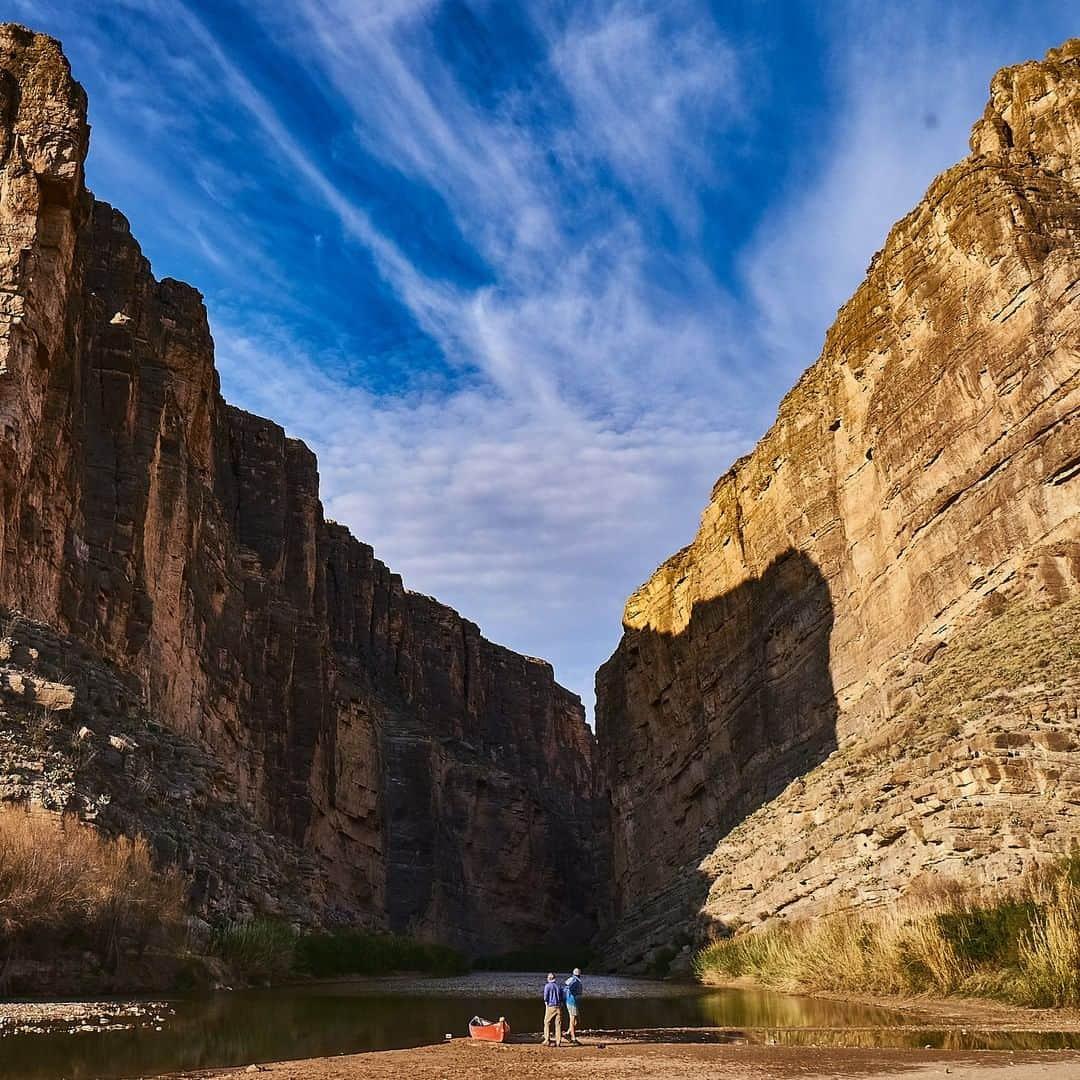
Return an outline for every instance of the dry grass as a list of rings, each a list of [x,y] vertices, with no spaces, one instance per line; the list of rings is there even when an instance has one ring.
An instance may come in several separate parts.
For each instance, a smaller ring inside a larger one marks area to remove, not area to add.
[[[946,890],[937,895],[913,898],[886,911],[826,917],[716,941],[695,958],[698,975],[706,980],[747,976],[777,988],[901,994],[962,994],[992,996],[1034,1006],[1080,1006],[1080,860],[1073,856],[1047,877],[1030,879],[1013,893],[991,896]]]
[[[1062,876],[1054,885],[1053,894],[1045,905],[1041,916],[1021,940],[1019,949],[1022,974],[1018,986],[1018,996],[1026,1003],[1034,1005],[1067,1006],[1080,1004],[1080,886],[1074,874]]]
[[[1049,873],[1020,882],[1015,889],[994,894],[973,893],[946,881],[930,893],[925,889],[888,909],[820,918],[720,940],[698,954],[697,971],[706,980],[748,976],[773,987],[902,994],[965,994],[1001,997],[1018,1003],[1042,1006],[1080,1005],[1080,856],[1074,855]],[[941,747],[943,734],[992,731],[994,714],[1010,709],[1010,695],[1031,688],[1053,692],[1080,677],[1080,597],[1048,609],[1013,605],[982,626],[954,637],[923,676],[919,695],[874,737],[846,751],[847,767],[854,776],[872,774],[896,760]]]
[[[80,944],[115,964],[122,946],[141,950],[156,940],[168,938],[182,923],[184,908],[184,884],[176,871],[160,873],[153,868],[148,845],[143,838],[110,840],[77,819],[4,807],[0,812],[0,946],[9,956],[16,950],[32,946],[35,952],[68,944]]]

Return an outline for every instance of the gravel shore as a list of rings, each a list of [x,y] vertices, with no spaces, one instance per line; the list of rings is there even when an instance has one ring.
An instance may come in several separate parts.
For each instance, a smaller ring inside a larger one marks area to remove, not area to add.
[[[654,1044],[635,1042],[592,1043],[575,1048],[545,1048],[535,1044],[494,1045],[459,1039],[449,1044],[416,1049],[287,1062],[236,1069],[171,1074],[162,1080],[200,1080],[265,1076],[270,1080],[387,1080],[404,1077],[416,1080],[579,1080],[583,1075],[603,1080],[639,1080],[644,1077],[668,1080],[786,1080],[797,1077],[803,1080],[883,1080],[894,1077],[933,1078],[949,1076],[953,1080],[1074,1080],[1080,1073],[1080,1053],[1060,1051],[1026,1053],[827,1049],[749,1045]]]

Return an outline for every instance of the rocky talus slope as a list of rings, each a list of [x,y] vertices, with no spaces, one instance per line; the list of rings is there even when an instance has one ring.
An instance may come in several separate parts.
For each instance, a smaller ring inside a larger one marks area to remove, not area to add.
[[[368,548],[322,515],[314,455],[273,423],[230,407],[221,399],[206,311],[196,290],[172,279],[155,280],[122,214],[89,195],[82,178],[89,137],[85,97],[54,40],[8,24],[0,28],[0,605],[52,630],[57,654],[78,651],[111,666],[139,701],[146,717],[216,761],[215,793],[248,817],[251,839],[264,832],[283,839],[284,863],[266,881],[292,876],[294,853],[307,852],[306,887],[310,910],[489,952],[538,941],[554,927],[586,937],[596,925],[605,861],[592,788],[594,744],[577,697],[555,684],[550,666],[494,645],[453,610],[407,589]],[[164,785],[160,813],[168,815],[188,797]],[[204,887],[229,889],[215,872]]]
[[[821,356],[781,404],[777,421],[756,447],[717,482],[693,543],[666,562],[627,602],[622,643],[597,676],[597,727],[611,816],[617,933],[608,945],[613,958],[630,963],[701,929],[890,900],[923,874],[995,881],[1063,850],[1078,832],[1080,643],[1074,605],[1080,590],[1080,63],[1080,42],[1074,41],[1036,61],[998,72],[985,114],[973,129],[970,156],[935,180],[917,208],[897,224],[828,334]],[[1038,651],[1031,642],[1057,632],[1068,647]],[[987,682],[971,681],[969,668],[986,672]]]
[[[882,902],[912,888],[930,893],[945,880],[967,881],[991,888],[1014,885],[1033,860],[1080,845],[1080,595],[1052,608],[1014,604],[979,625],[964,626],[929,664],[908,656],[903,666],[901,701],[887,725],[855,734],[825,761],[733,829],[700,865],[711,885],[704,911],[726,925],[753,924],[780,914],[793,917]]]
[[[162,864],[178,866],[190,882],[191,913],[213,923],[254,915],[275,916],[307,928],[320,917],[309,901],[321,888],[316,860],[279,835],[261,827],[237,801],[228,770],[193,741],[171,731],[148,715],[139,682],[46,626],[9,613],[2,621],[0,644],[0,801],[45,812],[74,814],[110,835],[143,835]]]

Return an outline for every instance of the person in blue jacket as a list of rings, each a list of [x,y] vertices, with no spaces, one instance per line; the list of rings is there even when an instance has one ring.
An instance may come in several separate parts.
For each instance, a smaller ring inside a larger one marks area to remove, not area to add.
[[[577,1028],[579,1012],[579,1002],[583,992],[583,987],[580,968],[575,967],[571,976],[565,982],[565,1002],[569,1019],[569,1029],[568,1033],[569,1041],[574,1045],[579,1045],[577,1037]]]
[[[550,1045],[549,1032],[552,1020],[554,1020],[555,1034],[555,1045],[561,1048],[562,1038],[562,1006],[564,999],[563,990],[557,983],[554,973],[549,973],[543,991],[545,1010],[543,1036],[543,1045]]]

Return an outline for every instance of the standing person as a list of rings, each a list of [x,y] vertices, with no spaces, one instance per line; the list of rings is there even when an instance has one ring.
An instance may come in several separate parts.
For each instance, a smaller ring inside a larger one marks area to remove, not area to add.
[[[580,968],[575,967],[571,976],[566,980],[565,989],[565,1000],[569,1021],[569,1028],[568,1037],[571,1044],[579,1045],[577,1037],[577,1028],[579,1012],[579,1000],[583,993],[583,986]]]
[[[561,1048],[562,1036],[562,1015],[563,991],[558,985],[554,974],[549,972],[543,991],[545,1010],[543,1036],[543,1045],[550,1045],[549,1036],[549,1029],[553,1019],[555,1027],[555,1045]]]

